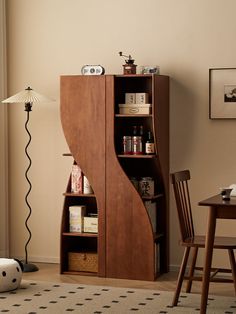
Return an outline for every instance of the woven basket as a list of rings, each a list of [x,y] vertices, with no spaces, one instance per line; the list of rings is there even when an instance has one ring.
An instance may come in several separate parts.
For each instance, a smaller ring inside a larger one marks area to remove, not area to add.
[[[75,271],[94,272],[98,272],[98,255],[97,253],[85,252],[69,252],[68,255],[68,267],[69,271]]]

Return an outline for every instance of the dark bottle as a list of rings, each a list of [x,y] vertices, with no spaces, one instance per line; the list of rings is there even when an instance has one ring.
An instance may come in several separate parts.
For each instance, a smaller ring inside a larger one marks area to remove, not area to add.
[[[137,136],[138,134],[138,130],[137,126],[133,126],[133,130],[132,134],[133,136]]]
[[[148,154],[155,154],[155,148],[153,135],[151,131],[150,130],[147,134],[147,139],[145,145],[145,153]]]
[[[139,130],[139,134],[138,134],[141,138],[141,139],[142,145],[141,143],[142,147],[142,153],[144,153],[145,149],[144,134],[144,130],[143,125],[140,125]]]
[[[143,138],[144,133],[142,124],[139,128],[139,136],[142,136]]]

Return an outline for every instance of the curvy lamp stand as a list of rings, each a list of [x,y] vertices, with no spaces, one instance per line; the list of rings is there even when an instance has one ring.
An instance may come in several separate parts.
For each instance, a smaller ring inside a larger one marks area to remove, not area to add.
[[[27,114],[27,117],[25,125],[25,129],[28,134],[29,138],[28,142],[25,148],[25,154],[26,154],[29,161],[29,164],[27,168],[25,173],[25,177],[29,185],[29,188],[27,193],[25,197],[25,201],[28,207],[29,211],[29,213],[25,221],[25,225],[28,231],[29,235],[28,239],[25,245],[25,263],[23,260],[23,272],[33,272],[38,270],[37,266],[31,263],[28,263],[28,253],[27,248],[32,236],[31,232],[28,225],[28,221],[31,215],[32,211],[32,209],[29,203],[28,198],[32,188],[32,185],[30,180],[28,176],[28,173],[32,163],[32,161],[28,153],[28,148],[30,144],[32,138],[28,128],[29,116],[29,115],[32,110],[32,103],[28,102],[29,103],[25,103],[25,110]]]
[[[27,118],[25,124],[25,129],[29,137],[28,143],[27,144],[25,148],[25,153],[28,159],[29,163],[25,173],[25,177],[29,185],[29,188],[27,193],[25,197],[25,201],[29,211],[29,213],[25,221],[25,225],[29,234],[28,240],[27,241],[25,245],[25,261],[23,261],[23,271],[26,272],[33,272],[38,270],[37,266],[28,262],[28,253],[27,248],[32,236],[31,232],[28,225],[28,221],[31,215],[32,211],[31,207],[28,200],[28,197],[31,191],[32,187],[32,185],[28,176],[28,172],[31,166],[32,162],[28,152],[28,148],[30,144],[31,140],[31,135],[28,128],[29,116],[30,112],[32,111],[32,107],[33,103],[38,102],[45,102],[52,101],[51,99],[47,98],[47,97],[37,93],[30,87],[29,87],[24,90],[2,101],[2,103],[24,103],[25,105],[25,110],[27,114]]]

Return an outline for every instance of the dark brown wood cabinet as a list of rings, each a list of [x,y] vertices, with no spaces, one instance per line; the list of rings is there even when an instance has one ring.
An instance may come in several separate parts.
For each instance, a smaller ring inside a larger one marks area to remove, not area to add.
[[[96,251],[98,255],[98,276],[107,277],[146,280],[155,280],[159,273],[167,272],[169,268],[169,106],[169,77],[160,75],[120,75],[86,76],[74,75],[76,76],[61,76],[61,120],[64,133],[71,155],[88,179],[94,191],[94,195],[76,195],[70,192],[70,177],[65,196],[61,228],[61,273],[68,272],[68,252]],[[144,133],[151,130],[154,136],[155,154],[151,155],[123,155],[122,136],[129,134],[135,125],[143,125]],[[69,206],[85,204],[98,214],[98,234],[76,233],[69,233]],[[151,114],[119,114],[119,104],[125,104],[125,93],[147,93],[152,109]],[[154,178],[155,192],[154,196],[141,196],[131,181],[130,177],[150,177]],[[153,225],[147,209],[146,201],[156,206],[155,220],[156,230],[153,230]]]

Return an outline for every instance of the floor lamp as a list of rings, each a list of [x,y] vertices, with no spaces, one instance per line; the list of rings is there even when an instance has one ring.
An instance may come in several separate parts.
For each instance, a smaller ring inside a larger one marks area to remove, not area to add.
[[[28,252],[27,248],[32,236],[31,230],[28,225],[28,221],[32,213],[32,209],[29,203],[28,198],[32,188],[31,182],[28,176],[28,173],[32,163],[31,159],[28,152],[28,148],[32,139],[31,134],[28,128],[28,125],[33,103],[38,102],[47,102],[52,100],[42,95],[35,92],[32,88],[29,87],[24,90],[2,101],[2,103],[24,103],[25,105],[26,116],[25,129],[28,135],[28,141],[25,147],[25,153],[28,159],[29,163],[27,168],[25,172],[25,177],[28,183],[29,187],[27,192],[25,196],[25,202],[28,208],[28,215],[25,221],[25,226],[29,234],[28,239],[25,245],[25,259],[23,262],[23,272],[33,272],[38,270],[37,266],[33,264],[28,262]]]

